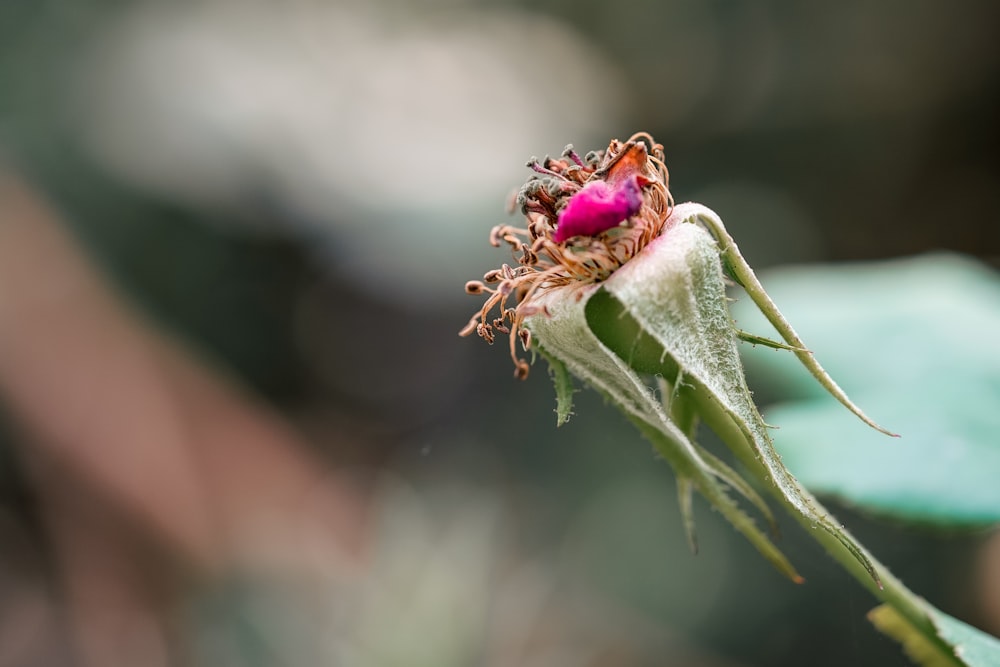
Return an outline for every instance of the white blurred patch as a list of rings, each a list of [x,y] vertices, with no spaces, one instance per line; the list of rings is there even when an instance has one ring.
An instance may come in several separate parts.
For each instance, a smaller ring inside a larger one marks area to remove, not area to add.
[[[619,79],[594,48],[564,26],[533,14],[450,8],[433,16],[377,13],[378,5],[352,7],[303,3],[215,3],[148,4],[131,11],[95,39],[93,52],[83,61],[75,110],[87,145],[98,160],[119,177],[156,194],[200,206],[223,207],[250,221],[261,204],[286,213],[343,271],[375,289],[409,298],[423,290],[432,299],[462,294],[461,285],[497,262],[486,241],[489,228],[504,220],[504,197],[527,177],[523,162],[533,154],[556,153],[570,140],[583,150],[605,146],[624,102]]]

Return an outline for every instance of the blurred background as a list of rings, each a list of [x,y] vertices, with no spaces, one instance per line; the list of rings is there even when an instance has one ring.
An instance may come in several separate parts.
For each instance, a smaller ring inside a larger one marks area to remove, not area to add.
[[[541,364],[524,384],[514,380],[506,351],[455,335],[479,304],[461,286],[508,258],[486,243],[531,155],[557,154],[571,141],[582,153],[644,129],[665,145],[675,199],[700,201],[719,212],[752,265],[880,259],[948,248],[1000,266],[1000,227],[996,212],[1000,102],[1000,6],[991,1],[793,4],[567,0],[246,1],[0,0],[0,665],[523,665],[776,665],[909,664],[863,617],[875,602],[788,522],[782,545],[809,583],[791,586],[703,504],[698,507],[701,554],[687,552],[670,472],[626,421],[591,392],[578,393],[575,419],[556,430],[553,393]],[[835,505],[839,517],[906,582],[944,610],[994,633],[1000,632],[1000,544],[986,532],[948,534],[877,521]]]

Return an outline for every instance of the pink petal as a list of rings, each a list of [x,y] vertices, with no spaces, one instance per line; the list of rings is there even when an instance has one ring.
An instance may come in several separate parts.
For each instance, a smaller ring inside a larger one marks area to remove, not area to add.
[[[572,196],[566,206],[559,215],[557,227],[553,235],[553,239],[557,244],[577,235],[593,236],[612,228],[637,213],[642,205],[641,189],[635,175],[612,185],[605,181],[592,181]]]

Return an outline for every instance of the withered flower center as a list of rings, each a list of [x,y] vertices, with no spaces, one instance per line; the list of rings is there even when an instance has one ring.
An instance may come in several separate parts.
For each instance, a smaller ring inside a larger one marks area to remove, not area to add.
[[[525,350],[531,347],[530,333],[523,325],[524,319],[543,310],[532,303],[540,293],[577,284],[602,282],[660,235],[673,206],[663,148],[646,133],[638,133],[625,142],[613,140],[605,151],[590,152],[583,159],[568,145],[559,159],[530,160],[527,165],[535,172],[518,191],[515,202],[526,219],[527,227],[499,225],[489,233],[492,246],[510,245],[517,266],[505,265],[485,273],[483,280],[466,283],[466,293],[488,295],[484,305],[460,333],[463,337],[475,332],[492,345],[496,331],[508,335],[517,378],[528,376],[529,364],[517,356],[516,343],[519,338]],[[489,320],[495,308],[500,315]]]

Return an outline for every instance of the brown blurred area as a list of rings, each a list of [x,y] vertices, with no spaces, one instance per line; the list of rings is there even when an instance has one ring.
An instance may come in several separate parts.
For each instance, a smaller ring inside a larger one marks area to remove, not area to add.
[[[841,3],[820,7],[765,3],[426,0],[234,2],[0,0],[0,667],[83,665],[407,665],[905,665],[903,654],[863,620],[873,601],[791,526],[782,543],[809,583],[789,586],[712,513],[699,513],[700,555],[687,553],[671,475],[628,424],[591,392],[579,392],[574,420],[557,431],[546,373],[515,383],[505,352],[455,335],[476,307],[461,286],[504,260],[486,241],[530,155],[557,154],[570,141],[582,153],[644,129],[665,144],[675,198],[701,201],[719,212],[753,265],[862,260],[948,249],[998,265],[1000,237],[996,208],[1000,56],[995,48],[1000,12],[994,2]],[[881,522],[838,508],[850,528],[916,590],[950,613],[999,632],[997,538],[982,534],[942,535]]]
[[[348,574],[358,567],[364,544],[362,496],[312,457],[287,422],[237,383],[208,368],[179,343],[155,331],[108,287],[47,204],[9,173],[0,182],[0,390],[16,435],[13,439],[51,553],[32,553],[25,541],[4,555],[30,569],[24,581],[9,581],[2,618],[20,620],[5,627],[3,664],[27,664],[63,647],[55,637],[69,635],[84,665],[169,664],[170,615],[187,581],[216,576],[226,568],[309,570],[322,562],[328,572]],[[43,563],[56,571],[60,591],[45,590]],[[6,528],[18,537],[9,517]]]

